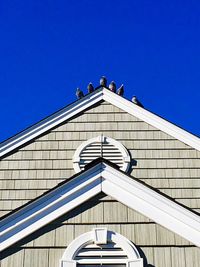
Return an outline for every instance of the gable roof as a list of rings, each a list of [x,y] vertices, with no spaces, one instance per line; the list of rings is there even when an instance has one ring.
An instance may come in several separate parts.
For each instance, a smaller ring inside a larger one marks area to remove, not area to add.
[[[200,151],[200,138],[197,137],[175,125],[158,116],[147,110],[138,106],[126,99],[112,92],[105,87],[101,87],[92,93],[87,95],[81,99],[71,104],[36,124],[32,126],[11,138],[1,143],[0,148],[0,157],[2,157],[8,153],[16,149],[46,132],[66,121],[79,114],[85,110],[99,103],[104,100],[118,107],[128,113],[142,120],[160,130],[166,133],[190,146]]]
[[[98,194],[102,192],[114,198],[125,205],[141,213],[156,222],[195,244],[200,247],[200,216],[199,216],[185,207],[177,203],[170,198],[134,178],[130,178],[127,174],[119,170],[117,165],[111,163],[106,160],[100,158],[91,163],[86,170],[61,183],[57,186],[41,196],[2,218],[0,228],[0,235],[1,239],[0,246],[0,251],[3,250],[17,242],[61,216]]]

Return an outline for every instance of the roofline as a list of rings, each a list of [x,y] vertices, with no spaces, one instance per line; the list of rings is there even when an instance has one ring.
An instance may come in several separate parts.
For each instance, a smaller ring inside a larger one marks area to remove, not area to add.
[[[5,249],[49,223],[85,202],[91,198],[102,192],[114,198],[129,207],[141,213],[156,222],[188,240],[198,246],[200,246],[200,217],[167,197],[135,179],[131,178],[126,174],[118,169],[107,161],[100,158],[94,162],[84,171],[78,174],[71,179],[60,184],[45,194],[6,217],[1,221],[1,240],[0,251]]]
[[[85,95],[84,98],[78,100],[70,104],[49,116],[43,119],[31,126],[27,128],[19,133],[0,143],[0,158],[19,147],[25,144],[30,141],[46,132],[62,123],[65,121],[70,119],[79,113],[89,108],[102,100],[102,95],[103,93],[102,88],[96,89],[93,93]]]
[[[100,163],[105,163],[115,169],[122,173],[124,173],[124,171],[122,171],[118,165],[102,157],[99,157],[90,162],[86,165],[85,166],[84,170],[83,170],[78,173],[76,173],[72,176],[71,177],[64,180],[35,198],[30,200],[22,205],[16,208],[11,211],[0,217],[0,221],[4,220],[5,219],[13,214],[29,205],[39,199],[48,194],[52,191],[61,186],[68,183],[73,179],[74,179],[78,176],[79,176],[86,171],[90,169]],[[200,216],[200,213],[183,204],[179,202],[175,199],[159,190],[160,189],[155,188],[149,184],[148,184],[142,180],[136,178],[132,176],[128,173],[126,173],[127,177],[131,178],[133,180],[137,181],[137,182],[142,184],[161,195],[167,198],[177,204],[188,210],[193,213],[199,216]]]
[[[164,119],[143,108],[112,92],[108,89],[104,87],[100,87],[92,93],[87,95],[80,100],[76,101],[62,109],[36,124],[28,128],[20,133],[9,139],[0,144],[0,158],[12,151],[18,148],[55,127],[68,120],[103,100],[108,102],[118,107],[128,113],[142,120],[156,128],[166,133],[190,146],[200,151],[200,138],[186,131]]]
[[[95,159],[86,165],[85,166],[84,170],[80,171],[79,173],[75,173],[74,175],[69,178],[62,181],[55,186],[48,190],[43,193],[35,198],[30,200],[22,205],[16,208],[11,211],[0,217],[0,222],[8,217],[22,209],[39,199],[45,196],[51,192],[52,191],[58,188],[63,185],[68,183],[72,180],[79,176],[87,170],[93,168],[91,167],[95,167],[98,163],[102,163],[102,162],[106,163],[116,169],[120,171],[121,171],[119,166],[104,158],[100,157]],[[148,185],[146,185],[152,188],[152,190],[158,190]],[[139,180],[137,180],[141,183],[142,183],[146,184],[143,181]],[[132,177],[129,175],[127,175],[133,179],[137,179],[133,177]],[[197,214],[199,214],[198,213],[192,210],[191,211],[193,212]],[[189,209],[189,207],[185,206],[185,207]],[[167,194],[166,197],[168,197]],[[1,223],[0,225],[1,227]]]
[[[120,97],[116,94],[114,94],[109,90],[105,90],[104,92],[103,99],[116,106],[120,108],[131,115],[132,115],[142,120],[156,128],[170,135],[175,138],[196,149],[200,151],[200,138],[192,134],[170,122],[155,114],[141,107],[122,97]]]

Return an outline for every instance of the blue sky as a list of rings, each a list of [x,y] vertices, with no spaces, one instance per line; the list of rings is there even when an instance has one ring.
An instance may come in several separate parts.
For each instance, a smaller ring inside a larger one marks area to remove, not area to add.
[[[199,136],[200,130],[199,114],[200,84],[200,1],[171,1],[95,0],[69,0],[65,1],[23,0],[1,0],[0,5],[0,89],[1,93],[0,102],[0,141],[4,140],[72,102],[76,99],[75,94],[76,86],[86,91],[87,84],[91,81],[94,85],[98,87],[100,75],[105,75],[109,81],[114,80],[118,86],[123,82],[125,87],[125,97],[129,99],[135,94],[146,108],[189,131]]]

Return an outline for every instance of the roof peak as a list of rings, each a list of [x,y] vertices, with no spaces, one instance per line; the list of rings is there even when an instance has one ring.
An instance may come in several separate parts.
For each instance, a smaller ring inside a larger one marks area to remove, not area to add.
[[[72,178],[63,182],[38,198],[1,220],[1,233],[2,241],[0,246],[2,251],[25,237],[73,209],[84,203],[91,198],[102,192],[114,198],[122,203],[139,212],[172,231],[180,235],[200,247],[200,217],[196,214],[188,209],[177,203],[165,195],[157,191],[134,178],[130,178],[126,173],[116,169],[114,165],[104,159],[101,158],[96,160],[94,165],[88,166],[88,169],[76,175]]]
[[[99,103],[106,101],[115,106],[147,123],[164,132],[183,142],[188,145],[200,151],[200,139],[186,131],[162,118],[122,97],[115,93],[104,87],[101,87],[93,92],[86,95],[82,98],[72,103],[39,122],[16,135],[1,143],[0,148],[0,157],[4,156],[41,135],[64,122],[81,113],[85,110],[90,108]]]
[[[124,94],[124,86],[122,83],[117,90],[117,88],[115,82],[114,83],[113,79],[107,87],[107,78],[104,76],[103,75],[100,79],[99,85],[96,87],[93,86],[92,82],[89,83],[87,87],[87,92],[88,94],[92,93],[96,90],[100,88],[105,88],[113,92],[119,94],[117,95],[123,96]],[[78,87],[76,91],[76,95],[78,99],[80,99],[84,97],[84,92]],[[136,102],[135,104],[137,104]]]

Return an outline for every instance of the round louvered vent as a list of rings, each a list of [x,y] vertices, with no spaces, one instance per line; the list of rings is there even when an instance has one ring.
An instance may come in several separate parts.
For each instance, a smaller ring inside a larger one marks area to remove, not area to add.
[[[74,156],[73,161],[74,168],[76,172],[81,172],[79,171],[84,170],[85,166],[86,165],[95,159],[101,157],[106,159],[116,164],[120,167],[120,169],[124,171],[128,171],[130,163],[130,158],[129,154],[127,150],[122,144],[115,140],[111,138],[102,135],[97,137],[96,137],[84,142],[80,145],[76,151]]]
[[[75,258],[75,259],[79,266],[84,267],[89,265],[87,264],[92,264],[104,266],[110,266],[111,263],[111,267],[114,261],[115,263],[114,267],[125,267],[126,260],[128,259],[126,252],[120,247],[116,244],[112,242],[108,242],[107,244],[103,245],[99,245],[93,244],[87,245],[79,250]]]
[[[127,239],[123,236],[113,231],[109,231],[105,228],[95,228],[91,231],[83,234],[78,237],[70,243],[64,253],[60,262],[60,267],[78,267],[76,266],[86,267],[90,266],[91,267],[124,267],[128,266],[129,267],[137,266],[143,267],[143,260],[134,244]]]

